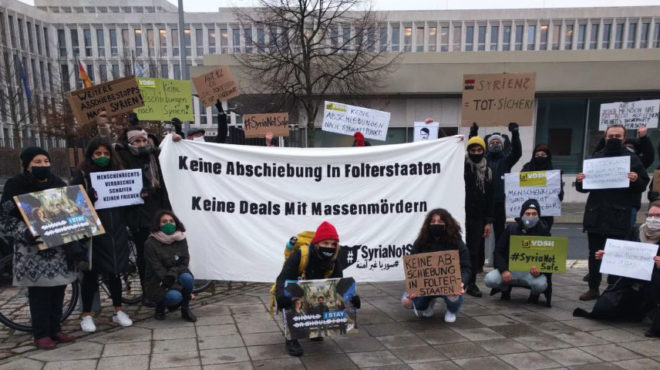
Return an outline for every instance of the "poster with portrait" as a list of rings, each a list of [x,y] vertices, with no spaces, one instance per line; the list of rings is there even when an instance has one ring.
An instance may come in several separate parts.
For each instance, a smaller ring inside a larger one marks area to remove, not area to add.
[[[32,235],[37,239],[40,250],[58,246],[89,237],[106,233],[87,195],[82,186],[78,185],[51,189],[15,196],[14,199]]]
[[[285,286],[285,295],[290,296],[292,300],[291,308],[283,312],[283,317],[286,339],[295,339],[312,338],[343,335],[357,332],[357,311],[350,302],[351,298],[356,294],[356,285],[353,278],[338,278],[336,279],[326,279],[299,281],[286,281]]]
[[[432,122],[428,123],[422,122],[414,122],[414,142],[421,141],[434,140],[438,138],[439,122]]]

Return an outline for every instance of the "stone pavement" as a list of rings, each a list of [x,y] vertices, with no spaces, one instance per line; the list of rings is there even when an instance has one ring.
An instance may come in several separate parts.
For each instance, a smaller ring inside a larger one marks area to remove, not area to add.
[[[399,301],[403,287],[403,282],[359,284],[358,291],[364,304],[359,313],[360,333],[314,343],[303,340],[305,355],[300,358],[289,357],[285,352],[282,333],[277,320],[272,320],[266,312],[269,300],[267,284],[256,284],[194,309],[200,320],[194,324],[182,322],[177,312],[169,313],[166,321],[145,320],[136,322],[132,328],[116,329],[87,336],[70,345],[61,345],[54,351],[31,350],[0,362],[0,369],[145,369],[149,368],[222,369],[344,369],[367,368],[398,369],[535,369],[558,368],[585,369],[660,369],[660,340],[650,340],[643,335],[649,323],[629,323],[599,322],[572,317],[573,308],[580,307],[590,310],[593,302],[580,302],[577,298],[587,287],[580,279],[585,272],[583,264],[576,263],[565,274],[553,276],[554,295],[552,308],[526,304],[528,290],[514,289],[511,302],[501,302],[497,297],[467,298],[455,324],[443,323],[444,306],[436,304],[436,315],[429,319],[417,319],[411,311],[402,308]]]

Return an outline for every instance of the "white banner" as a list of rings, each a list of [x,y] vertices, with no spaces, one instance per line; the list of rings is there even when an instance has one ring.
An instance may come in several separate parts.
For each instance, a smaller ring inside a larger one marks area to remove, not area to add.
[[[140,195],[141,189],[143,188],[142,173],[140,169],[132,169],[130,170],[100,172],[94,172],[90,173],[90,177],[92,186],[97,193],[98,200],[94,204],[95,209],[101,209],[143,204],[144,202]]]
[[[631,102],[620,102],[601,104],[600,109],[599,131],[605,131],[608,126],[615,124],[619,124],[624,125],[627,129],[631,129],[635,130],[644,125],[648,128],[657,128],[660,109],[660,100],[643,100]]]
[[[424,142],[383,146],[336,148],[273,148],[204,143],[185,140],[174,143],[169,136],[164,140],[159,158],[173,210],[185,225],[191,257],[191,269],[197,278],[206,279],[273,282],[283,267],[285,245],[290,237],[304,230],[315,230],[321,222],[328,221],[336,227],[340,238],[345,277],[353,277],[358,281],[391,281],[404,279],[402,263],[404,254],[409,254],[427,213],[435,208],[445,208],[458,220],[464,231],[464,136],[457,136]]]
[[[520,211],[523,203],[529,199],[536,199],[540,204],[542,216],[561,216],[561,202],[559,199],[559,194],[561,190],[561,170],[552,170],[550,171],[537,171],[505,174],[505,205],[507,217],[512,218],[520,217]]]
[[[630,171],[630,163],[631,161],[629,156],[621,156],[617,157],[609,157],[583,160],[583,172],[585,176],[583,180],[583,189],[599,189],[628,188],[630,185],[628,175]]]
[[[605,251],[599,272],[603,273],[643,280],[650,281],[651,279],[654,266],[654,258],[657,254],[658,244],[651,244],[612,239],[607,239],[604,250]]]
[[[414,140],[412,141],[418,142],[416,141],[433,140],[438,138],[439,122],[433,122],[429,123],[421,122],[414,122]]]
[[[324,107],[324,117],[322,127],[322,131],[332,132],[351,136],[358,131],[362,133],[366,139],[385,141],[387,136],[387,132],[390,119],[390,113],[346,104],[326,101]]]

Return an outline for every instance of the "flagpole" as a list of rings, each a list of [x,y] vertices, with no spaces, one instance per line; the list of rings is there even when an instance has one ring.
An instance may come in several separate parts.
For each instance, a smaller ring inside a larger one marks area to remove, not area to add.
[[[178,7],[179,29],[179,40],[180,58],[180,62],[181,74],[182,80],[189,80],[189,72],[187,66],[185,52],[185,26],[184,19],[183,0],[178,0]],[[186,121],[184,123],[185,133],[190,129],[190,123]]]

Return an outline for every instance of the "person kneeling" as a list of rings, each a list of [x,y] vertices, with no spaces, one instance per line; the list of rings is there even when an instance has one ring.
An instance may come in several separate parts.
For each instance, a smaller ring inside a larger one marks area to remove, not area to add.
[[[455,322],[456,316],[462,305],[465,284],[470,284],[471,270],[469,251],[461,238],[461,229],[455,219],[444,209],[434,209],[427,214],[417,239],[413,245],[411,254],[425,253],[452,250],[459,250],[460,269],[462,281],[462,291],[456,296],[424,296],[420,297],[404,293],[401,301],[404,308],[413,309],[417,316],[430,317],[434,314],[434,306],[437,298],[441,298],[445,301],[447,308],[444,320],[449,323]]]
[[[538,302],[538,296],[548,288],[548,282],[546,276],[540,273],[536,266],[532,266],[529,272],[517,271],[509,271],[509,259],[510,237],[516,235],[549,236],[549,231],[544,221],[540,219],[541,211],[538,201],[534,199],[530,199],[522,204],[520,217],[515,224],[510,224],[502,234],[497,243],[494,253],[494,269],[486,275],[484,281],[487,286],[492,289],[491,296],[500,291],[502,291],[501,300],[510,300],[511,288],[515,286],[530,288],[531,292],[529,302]],[[546,302],[547,306],[551,302]]]
[[[189,305],[193,288],[193,277],[188,268],[189,260],[189,255],[184,226],[171,211],[159,211],[155,220],[150,235],[145,244],[145,258],[146,262],[145,283],[145,296],[156,302],[155,319],[160,320],[165,320],[165,307],[172,307],[181,306],[181,316],[185,321],[194,322],[198,319],[190,310]]]

